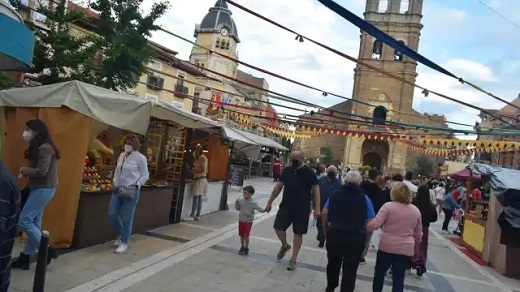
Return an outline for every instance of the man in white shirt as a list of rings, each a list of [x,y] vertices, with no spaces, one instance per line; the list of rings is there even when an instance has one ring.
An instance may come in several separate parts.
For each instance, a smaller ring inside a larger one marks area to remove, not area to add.
[[[445,190],[445,185],[442,181],[434,190],[435,193],[436,205],[439,215],[442,211],[442,205],[444,200]]]
[[[418,188],[418,187],[413,184],[412,181],[414,175],[412,171],[407,171],[405,175],[405,178],[403,182],[409,189],[413,196],[415,196],[417,192]]]

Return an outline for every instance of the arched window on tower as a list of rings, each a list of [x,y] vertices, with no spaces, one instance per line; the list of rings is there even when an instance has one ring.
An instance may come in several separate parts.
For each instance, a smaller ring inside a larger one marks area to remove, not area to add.
[[[403,61],[403,59],[404,57],[402,52],[398,50],[394,50],[394,61]],[[399,43],[403,45],[405,45],[404,41],[400,40],[398,40]]]
[[[226,49],[229,50],[230,46],[230,44],[229,39],[226,44]]]
[[[380,0],[379,2],[378,9],[378,13],[386,13],[388,9],[388,7],[389,1],[387,0]]]
[[[410,0],[401,0],[400,7],[400,13],[404,14],[408,12],[409,10]]]
[[[382,52],[383,44],[381,41],[377,40],[375,40],[373,46],[372,55],[372,59],[376,59],[377,60],[381,59],[382,55]]]
[[[216,42],[216,48],[220,48],[220,43],[221,41],[219,37]],[[223,45],[223,40],[222,43]]]

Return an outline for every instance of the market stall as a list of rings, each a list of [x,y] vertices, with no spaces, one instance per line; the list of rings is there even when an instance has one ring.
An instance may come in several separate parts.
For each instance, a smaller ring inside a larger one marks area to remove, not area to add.
[[[25,88],[0,91],[0,125],[6,137],[2,149],[4,163],[14,172],[26,163],[23,157],[25,146],[20,133],[24,130],[26,121],[37,118],[45,120],[62,154],[58,169],[60,182],[53,199],[47,206],[43,220],[43,228],[51,232],[51,244],[56,248],[88,246],[115,238],[108,220],[108,205],[111,195],[111,178],[116,160],[122,148],[122,138],[129,133],[140,134],[144,147],[140,150],[149,158],[151,175],[150,183],[142,189],[143,194],[137,207],[134,222],[134,233],[141,232],[170,223],[170,213],[180,212],[178,198],[175,194],[175,188],[179,189],[179,174],[182,167],[184,152],[183,135],[187,126],[202,129],[218,129],[218,125],[211,121],[162,103],[154,103],[76,81],[62,83],[34,88]],[[20,180],[20,187],[24,187],[26,182]]]
[[[481,164],[471,164],[468,170],[477,175],[486,176],[490,178],[491,190],[488,209],[478,215],[465,216],[471,219],[466,219],[464,225],[463,240],[468,243],[476,247],[480,248],[483,260],[500,272],[509,277],[520,279],[520,264],[517,259],[520,258],[520,238],[510,236],[510,234],[501,229],[498,223],[498,218],[505,208],[513,206],[518,206],[520,202],[520,171]],[[508,218],[517,222],[520,218]]]

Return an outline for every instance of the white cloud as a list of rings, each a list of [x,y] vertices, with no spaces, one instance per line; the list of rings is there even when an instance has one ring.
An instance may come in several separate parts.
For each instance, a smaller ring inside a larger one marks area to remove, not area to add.
[[[443,66],[455,74],[465,79],[478,81],[493,82],[498,80],[491,68],[485,65],[471,60],[463,59],[452,59],[445,63]]]

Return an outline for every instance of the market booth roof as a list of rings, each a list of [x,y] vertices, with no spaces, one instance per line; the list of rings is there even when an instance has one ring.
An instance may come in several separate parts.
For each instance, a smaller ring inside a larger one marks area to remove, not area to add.
[[[104,123],[118,128],[141,134],[146,134],[149,123],[150,117],[171,121],[186,127],[198,129],[220,128],[219,124],[209,119],[182,109],[175,107],[163,102],[152,102],[148,100],[141,99],[125,94],[78,81],[70,81],[63,83],[34,87],[12,89],[0,91],[0,107],[24,107],[57,108],[64,106],[82,114]]]
[[[0,91],[0,106],[11,107],[59,108],[63,106],[67,107],[75,111],[99,121],[118,128],[142,134],[146,134],[152,109],[152,104],[150,101],[133,98],[125,94],[102,88],[78,81],[70,81],[62,83],[35,87],[21,88],[17,88]]]
[[[450,178],[458,180],[465,180],[469,179],[471,174],[469,170],[466,168],[463,169],[458,171],[452,174],[449,174]],[[480,180],[481,178],[481,176],[477,174],[474,174],[472,175],[473,179]]]
[[[258,145],[267,147],[271,147],[279,150],[286,151],[289,149],[287,148],[273,140],[269,138],[260,136],[246,131],[235,129],[233,130],[235,131],[246,138],[253,141]]]
[[[499,167],[494,167],[489,165],[483,164],[473,163],[468,166],[469,170],[473,173],[478,175],[490,177],[491,186],[495,192],[495,194],[508,192],[516,190],[515,194],[516,193],[520,193],[520,171],[517,170]]]

